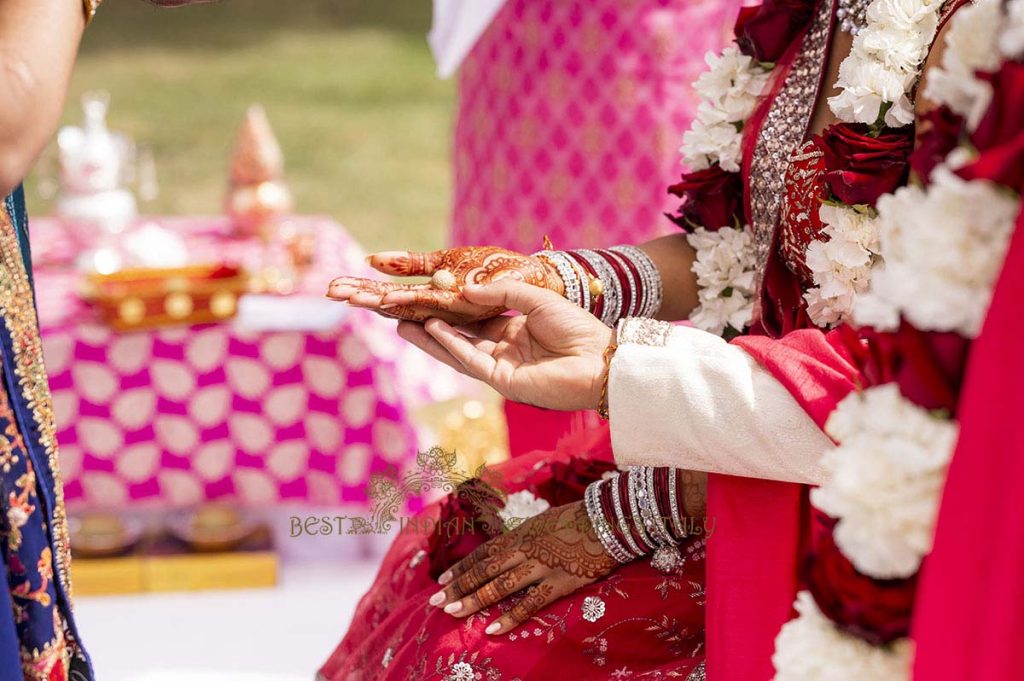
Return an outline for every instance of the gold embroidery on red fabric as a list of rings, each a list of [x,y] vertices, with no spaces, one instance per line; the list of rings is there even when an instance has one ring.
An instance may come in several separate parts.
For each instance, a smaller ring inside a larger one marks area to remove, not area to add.
[[[0,209],[0,310],[11,339],[14,353],[13,361],[16,377],[39,432],[39,441],[44,448],[54,481],[54,504],[51,527],[55,549],[54,568],[70,604],[72,593],[70,575],[70,553],[54,415],[34,303],[34,297],[21,253],[14,225],[6,211]]]

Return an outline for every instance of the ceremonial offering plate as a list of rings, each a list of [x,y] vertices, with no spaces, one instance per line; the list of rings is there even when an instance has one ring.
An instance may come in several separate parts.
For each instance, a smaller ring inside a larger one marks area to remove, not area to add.
[[[141,540],[143,533],[143,522],[138,519],[124,518],[115,514],[98,512],[84,515],[73,515],[69,520],[69,532],[74,554],[84,558],[95,558],[116,556],[130,552]]]
[[[251,517],[234,507],[218,504],[212,504],[172,514],[168,518],[166,528],[169,534],[183,542],[195,551],[206,552],[230,551],[237,548],[260,529],[260,525]]]
[[[146,329],[175,324],[197,324],[217,322],[232,318],[237,312],[238,298],[248,290],[249,276],[242,268],[236,266],[218,265],[196,265],[177,268],[129,268],[110,274],[92,274],[86,280],[83,297],[93,302],[109,325],[119,331]]]

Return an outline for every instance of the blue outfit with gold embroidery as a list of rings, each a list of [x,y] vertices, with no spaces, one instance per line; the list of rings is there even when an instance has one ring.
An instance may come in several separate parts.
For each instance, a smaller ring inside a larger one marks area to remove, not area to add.
[[[0,397],[0,563],[7,588],[0,587],[0,681],[87,681],[93,678],[88,658],[80,642],[72,616],[70,600],[70,559],[52,406],[43,361],[34,300],[24,196],[20,189],[5,199],[0,214],[0,341],[0,378],[3,384]]]

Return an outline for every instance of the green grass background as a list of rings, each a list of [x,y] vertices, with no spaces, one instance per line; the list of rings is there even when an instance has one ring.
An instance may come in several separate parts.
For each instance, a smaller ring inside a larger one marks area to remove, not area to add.
[[[296,196],[298,213],[330,213],[369,249],[396,247],[433,248],[442,245],[449,218],[451,173],[449,152],[454,90],[452,83],[437,80],[425,39],[430,17],[429,0],[235,0],[174,10],[157,10],[141,0],[108,0],[87,32],[65,111],[65,122],[80,122],[80,94],[99,88],[111,92],[110,127],[127,132],[154,150],[162,195],[142,210],[157,214],[207,214],[220,212],[225,189],[228,154],[245,109],[252,103],[263,103],[285,153],[286,177]],[[50,212],[49,202],[34,191],[29,179],[30,208],[38,215]]]

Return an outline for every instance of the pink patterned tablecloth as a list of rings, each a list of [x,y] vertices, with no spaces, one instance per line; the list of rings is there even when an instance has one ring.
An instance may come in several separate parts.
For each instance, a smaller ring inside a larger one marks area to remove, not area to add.
[[[402,342],[389,321],[355,308],[328,331],[246,331],[231,323],[120,334],[110,330],[75,294],[79,279],[69,260],[73,252],[57,220],[37,219],[32,224],[37,300],[58,425],[66,498],[71,506],[119,507],[132,503],[183,505],[211,499],[235,499],[252,505],[294,500],[323,506],[365,502],[368,475],[407,465],[419,446],[412,412],[426,400],[453,397],[461,385],[454,375]],[[361,248],[337,223],[325,217],[294,217],[292,226],[316,234],[316,261],[304,277],[299,291],[320,297],[330,279],[338,274],[367,272]],[[228,237],[228,223],[220,218],[173,218],[157,222],[186,236],[193,262],[228,261],[253,266],[264,259],[259,243]]]

